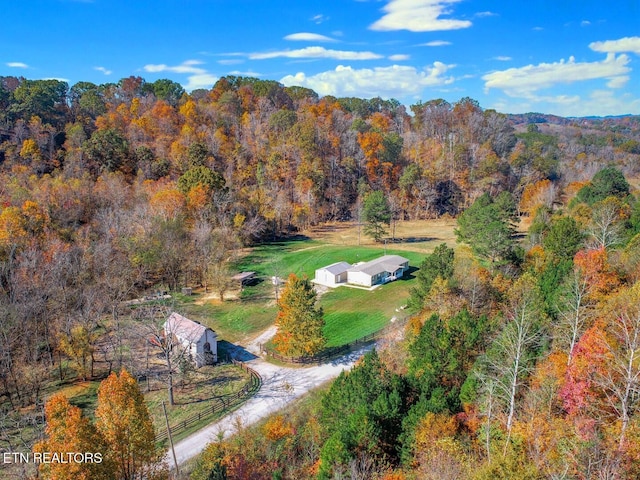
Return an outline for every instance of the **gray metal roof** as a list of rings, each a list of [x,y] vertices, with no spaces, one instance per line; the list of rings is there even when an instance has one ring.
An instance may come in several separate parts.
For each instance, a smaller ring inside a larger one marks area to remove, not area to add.
[[[385,255],[376,259],[351,267],[348,271],[357,272],[362,272],[371,276],[384,272],[393,273],[397,270],[402,267],[404,263],[408,263],[409,259],[396,255]]]
[[[352,267],[349,263],[342,261],[343,262],[338,262],[327,266],[320,269],[321,270],[325,270],[334,275],[338,275],[345,272]]]

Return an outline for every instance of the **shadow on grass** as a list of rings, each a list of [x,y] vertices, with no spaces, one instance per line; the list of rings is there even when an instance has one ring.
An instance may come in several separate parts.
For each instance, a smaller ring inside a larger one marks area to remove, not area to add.
[[[306,235],[300,234],[291,234],[293,235],[276,236],[267,241],[255,244],[254,246],[267,247],[288,247],[290,243],[295,242],[302,242],[307,241],[312,239]]]
[[[396,281],[409,281],[415,279],[416,277],[415,273],[419,270],[419,268],[414,266],[409,266],[409,268],[404,272],[403,276],[397,279]]]
[[[411,237],[397,237],[394,239],[387,239],[388,244],[396,244],[411,243],[428,242],[440,240],[438,238],[426,236],[413,236]]]
[[[236,360],[242,362],[246,362],[258,358],[257,356],[250,352],[240,345],[237,345],[221,339],[218,343],[218,354],[219,358],[224,359],[228,357]]]
[[[175,401],[175,405],[187,405],[201,403],[223,398],[229,398],[233,396],[233,393],[224,393],[226,394],[207,395],[209,396],[199,397],[195,396],[191,398],[185,398]],[[204,387],[208,385],[214,385],[219,383],[237,381],[242,378],[238,376],[222,376],[224,377],[217,378],[212,381],[200,381],[190,386],[194,390],[200,387]],[[187,397],[189,397],[189,394],[184,392],[178,391],[177,394],[181,394]]]

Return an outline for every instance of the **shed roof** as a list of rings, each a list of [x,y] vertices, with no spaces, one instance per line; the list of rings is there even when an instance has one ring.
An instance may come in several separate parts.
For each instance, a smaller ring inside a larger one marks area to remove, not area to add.
[[[338,262],[324,267],[320,270],[325,270],[334,275],[338,275],[347,271],[352,266],[348,263],[343,261],[342,262]]]
[[[237,274],[232,277],[232,280],[239,281],[244,281],[252,279],[256,274],[256,272],[250,271],[246,272],[241,272]]]
[[[349,271],[354,272],[362,272],[371,276],[384,272],[393,273],[403,266],[404,264],[409,262],[409,259],[396,255],[385,255],[376,259],[356,265],[350,268]]]
[[[189,319],[175,312],[173,312],[167,319],[164,326],[165,333],[171,333],[180,339],[187,340],[191,342],[197,342],[201,337],[205,335],[206,330],[211,330],[215,335],[215,332],[207,327],[199,323]]]

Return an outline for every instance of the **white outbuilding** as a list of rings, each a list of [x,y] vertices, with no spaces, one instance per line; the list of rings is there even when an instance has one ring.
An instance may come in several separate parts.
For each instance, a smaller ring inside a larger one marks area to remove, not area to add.
[[[315,271],[315,275],[314,282],[323,285],[330,286],[330,287],[339,285],[347,282],[347,272],[351,266],[348,262],[339,262],[320,268]]]
[[[164,324],[164,330],[165,336],[173,336],[182,349],[188,354],[197,368],[207,365],[214,365],[217,361],[217,334],[211,329],[195,321],[189,319],[175,312],[173,312],[167,319]]]

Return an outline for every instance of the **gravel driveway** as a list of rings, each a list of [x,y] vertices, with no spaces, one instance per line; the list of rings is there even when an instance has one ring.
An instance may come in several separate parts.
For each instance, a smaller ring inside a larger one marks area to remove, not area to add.
[[[244,348],[239,347],[234,356],[242,361],[248,356],[254,358],[244,362],[261,375],[263,383],[259,391],[238,409],[226,416],[207,426],[178,442],[174,446],[178,463],[181,464],[202,452],[207,444],[220,438],[226,438],[234,433],[237,425],[248,426],[281,409],[289,403],[316,387],[335,378],[344,370],[349,370],[360,356],[373,348],[373,344],[322,365],[296,368],[276,366],[247,352],[255,352],[257,343],[266,341],[275,331],[274,327],[272,331],[267,330]],[[169,465],[173,467],[173,458],[169,450],[166,458]]]

